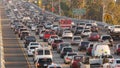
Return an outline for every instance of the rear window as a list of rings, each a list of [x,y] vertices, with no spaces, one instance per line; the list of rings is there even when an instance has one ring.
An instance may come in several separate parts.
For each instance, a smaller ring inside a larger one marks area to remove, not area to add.
[[[22,34],[30,34],[27,32],[22,32]]]
[[[51,38],[59,38],[56,36],[51,36]]]
[[[38,63],[51,63],[52,61],[52,59],[48,58],[41,58],[43,59],[39,59]]]
[[[120,64],[120,60],[116,60],[116,63]]]
[[[45,50],[45,55],[50,55],[50,51],[49,50]]]
[[[68,56],[73,56],[78,54],[74,53],[72,54],[68,54]]]
[[[75,55],[74,60],[83,60],[83,56],[76,56]]]
[[[90,43],[88,42],[81,42],[81,45],[88,45]]]
[[[56,67],[48,67],[51,68],[60,68],[62,67],[58,67],[54,66]]]
[[[54,40],[54,43],[58,43],[63,42],[62,40]]]
[[[38,50],[37,53],[38,51],[38,55],[43,55],[43,50]]]
[[[30,49],[34,49],[38,47],[30,47]]]
[[[108,40],[112,38],[109,36],[105,36],[101,39],[104,40]]]
[[[37,43],[31,43],[31,45],[40,45]]]
[[[81,38],[79,37],[74,37],[74,40],[81,40]]]
[[[62,37],[62,39],[70,39],[71,41],[72,37]]]
[[[64,52],[72,52],[72,48],[64,48]]]

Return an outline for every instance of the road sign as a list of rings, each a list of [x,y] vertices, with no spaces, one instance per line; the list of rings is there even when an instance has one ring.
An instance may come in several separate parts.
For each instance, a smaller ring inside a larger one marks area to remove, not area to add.
[[[78,15],[84,15],[86,13],[86,9],[82,8],[83,9],[73,9],[73,14]]]

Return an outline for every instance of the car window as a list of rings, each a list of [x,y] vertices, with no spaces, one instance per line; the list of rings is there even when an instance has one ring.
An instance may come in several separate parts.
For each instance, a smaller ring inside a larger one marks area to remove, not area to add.
[[[54,43],[58,43],[63,42],[62,40],[54,40]]]
[[[51,38],[59,38],[56,36],[51,36]]]
[[[105,36],[101,38],[103,39],[101,40],[108,40],[112,38],[109,36]]]
[[[79,37],[74,37],[74,40],[81,40],[81,38]]]
[[[45,55],[50,55],[50,51],[49,50],[45,50]]]
[[[120,60],[116,60],[116,63],[119,64],[120,64]]]
[[[64,52],[72,52],[72,48],[64,48]]]
[[[38,55],[43,55],[43,50],[38,50],[37,53],[38,51]]]
[[[74,60],[83,60],[83,56],[76,56],[75,55]]]
[[[37,43],[31,43],[31,45],[40,45]]]
[[[62,68],[60,67],[52,66],[54,67],[48,67],[51,68]]]
[[[38,47],[30,47],[30,49],[34,49]]]
[[[75,53],[71,53],[73,54],[68,54],[68,56],[73,56],[78,54]]]
[[[50,63],[52,62],[52,59],[48,58],[41,58],[43,59],[39,59],[38,63],[47,63],[45,62]]]

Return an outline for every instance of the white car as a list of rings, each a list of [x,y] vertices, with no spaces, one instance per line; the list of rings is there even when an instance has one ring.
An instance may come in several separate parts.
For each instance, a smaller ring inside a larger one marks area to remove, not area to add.
[[[48,45],[52,45],[51,44],[54,40],[55,39],[59,39],[58,35],[51,35],[49,39],[48,40]]]
[[[72,38],[73,34],[71,31],[64,31],[62,35],[62,37],[67,36],[71,36]]]
[[[74,52],[67,52],[67,53],[64,57],[64,63],[66,64],[71,62],[73,57],[74,56],[78,54]]]
[[[81,36],[84,37],[88,36],[92,33],[90,29],[85,29],[81,32]]]
[[[62,68],[62,66],[58,64],[51,64],[50,66],[49,64],[47,68]]]
[[[36,25],[31,25],[31,30],[34,31],[38,28],[37,27]]]
[[[37,59],[38,58],[43,56],[44,57],[50,57],[52,59],[53,58],[51,50],[49,48],[43,47],[45,48],[36,48],[34,52],[34,56],[33,59],[35,62]]]
[[[27,45],[27,50],[28,56],[33,56],[35,48],[43,47],[37,42],[30,42],[28,46]]]
[[[78,45],[82,40],[81,36],[73,36],[72,39],[71,45]]]
[[[120,68],[120,59],[114,59],[112,63],[110,64],[110,68]]]

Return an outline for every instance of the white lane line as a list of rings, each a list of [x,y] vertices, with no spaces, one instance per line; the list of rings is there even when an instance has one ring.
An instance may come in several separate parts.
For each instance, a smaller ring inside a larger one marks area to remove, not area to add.
[[[0,10],[0,40],[1,51],[0,55],[1,59],[0,57],[1,64],[0,62],[1,66],[0,65],[1,68],[5,68],[4,62],[5,64],[4,57],[4,51],[3,44],[2,31],[2,26],[1,25],[2,25],[1,21],[2,23],[1,12]],[[0,7],[0,9],[1,9],[1,8]]]

